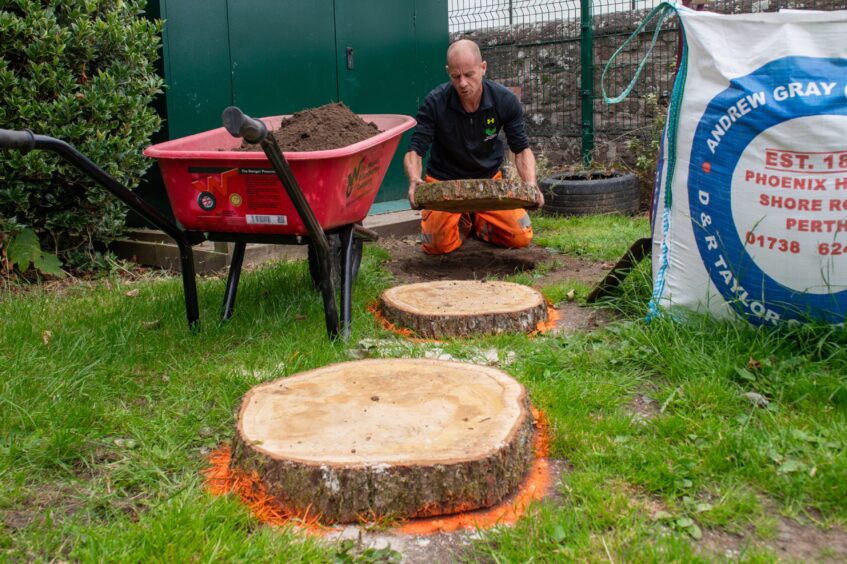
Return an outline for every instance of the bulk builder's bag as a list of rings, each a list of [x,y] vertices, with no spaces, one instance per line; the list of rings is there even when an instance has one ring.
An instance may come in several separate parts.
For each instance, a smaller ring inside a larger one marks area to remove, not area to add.
[[[755,324],[813,320],[843,324],[847,307],[847,11],[766,13],[727,15],[696,11],[665,3],[656,8],[647,19],[658,18],[654,40],[664,18],[673,11],[678,15],[684,43],[663,140],[654,194],[653,227],[653,269],[654,287],[651,311],[681,307],[723,318],[739,316]]]

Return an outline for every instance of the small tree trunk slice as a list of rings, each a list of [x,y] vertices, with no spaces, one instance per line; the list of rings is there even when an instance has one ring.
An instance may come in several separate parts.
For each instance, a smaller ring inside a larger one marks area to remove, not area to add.
[[[418,185],[415,191],[415,203],[425,209],[453,212],[471,212],[504,210],[531,207],[537,207],[537,188],[520,182],[488,179],[467,179],[427,183]]]
[[[542,294],[536,290],[520,284],[497,281],[446,280],[402,285],[386,290],[381,297],[381,310],[385,318],[399,327],[410,329],[420,336],[431,338],[507,332],[530,332],[536,329],[539,322],[547,320],[547,307]]]
[[[526,393],[522,385],[500,370],[479,365],[423,359],[379,359],[335,364],[256,386],[245,395],[240,408],[231,465],[249,472],[256,471],[272,494],[295,511],[318,513],[328,522],[349,522],[382,516],[405,518],[438,515],[492,506],[516,490],[531,465],[533,424]]]

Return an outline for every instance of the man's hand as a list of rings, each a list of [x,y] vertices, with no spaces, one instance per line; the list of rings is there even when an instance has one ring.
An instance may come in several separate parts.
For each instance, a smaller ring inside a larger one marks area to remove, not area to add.
[[[526,184],[529,186],[533,186],[536,190],[536,204],[528,209],[540,209],[544,206],[545,200],[544,196],[542,192],[539,187],[535,184]]]
[[[419,209],[415,201],[415,190],[418,184],[424,183],[421,179],[422,171],[422,157],[415,152],[410,150],[404,157],[404,169],[409,180],[408,199],[412,209]]]
[[[544,197],[537,185],[536,178],[536,163],[534,155],[531,149],[528,147],[515,155],[515,164],[518,174],[527,186],[531,186],[535,188],[537,192],[536,197],[536,205],[528,209],[539,209],[544,206],[545,201]]]
[[[409,187],[408,192],[408,198],[410,205],[412,209],[419,209],[419,207],[416,203],[415,198],[415,193],[417,185],[425,182],[419,178],[415,179],[410,179]]]

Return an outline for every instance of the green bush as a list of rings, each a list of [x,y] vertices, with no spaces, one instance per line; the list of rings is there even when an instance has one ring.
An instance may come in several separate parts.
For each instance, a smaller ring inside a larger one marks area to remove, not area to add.
[[[652,198],[660,153],[661,142],[665,126],[668,108],[660,102],[656,94],[648,94],[645,98],[645,109],[648,116],[652,116],[646,127],[636,131],[636,135],[627,142],[628,149],[633,152],[636,158],[634,165],[630,169],[639,179],[642,191],[642,202],[650,202]]]
[[[160,41],[161,23],[143,18],[144,0],[0,0],[0,128],[27,129],[67,141],[124,185],[134,189],[150,164],[141,152],[162,123],[149,103],[163,86],[153,67]],[[59,255],[67,265],[77,268],[91,265],[97,251],[121,233],[127,209],[110,194],[53,153],[37,150],[24,155],[16,151],[1,151],[0,156],[0,223],[31,227],[39,237],[42,248]]]

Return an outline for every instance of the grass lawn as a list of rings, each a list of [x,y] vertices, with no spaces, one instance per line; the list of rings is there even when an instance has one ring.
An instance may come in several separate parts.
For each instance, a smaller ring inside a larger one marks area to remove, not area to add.
[[[225,280],[213,277],[199,282],[202,325],[195,335],[187,331],[179,278],[110,276],[53,290],[37,288],[0,294],[0,559],[110,561],[372,561],[384,556],[317,541],[294,532],[262,525],[236,500],[207,494],[201,474],[210,450],[229,441],[240,396],[257,383],[347,359],[359,340],[395,338],[377,326],[365,308],[391,283],[381,266],[388,252],[369,245],[354,294],[353,335],[349,343],[327,341],[320,297],[311,287],[305,261],[271,264],[243,275],[234,319],[222,325],[217,320]],[[561,336],[501,336],[448,342],[439,346],[456,358],[468,358],[493,347],[513,360],[501,367],[521,381],[551,422],[551,456],[568,461],[557,499],[538,504],[514,527],[485,531],[465,556],[467,560],[506,562],[722,560],[769,562],[781,555],[774,543],[789,522],[814,553],[795,555],[804,558],[845,557],[821,539],[843,540],[847,514],[847,342],[843,328],[801,327],[777,332],[699,318],[685,325],[664,319],[643,321],[649,290],[649,264],[630,276],[620,297],[603,305],[616,310],[621,319],[595,332]],[[645,218],[539,219],[535,219],[538,243],[597,260],[616,260],[632,240],[650,233]],[[385,350],[421,357],[431,345],[413,344]]]

